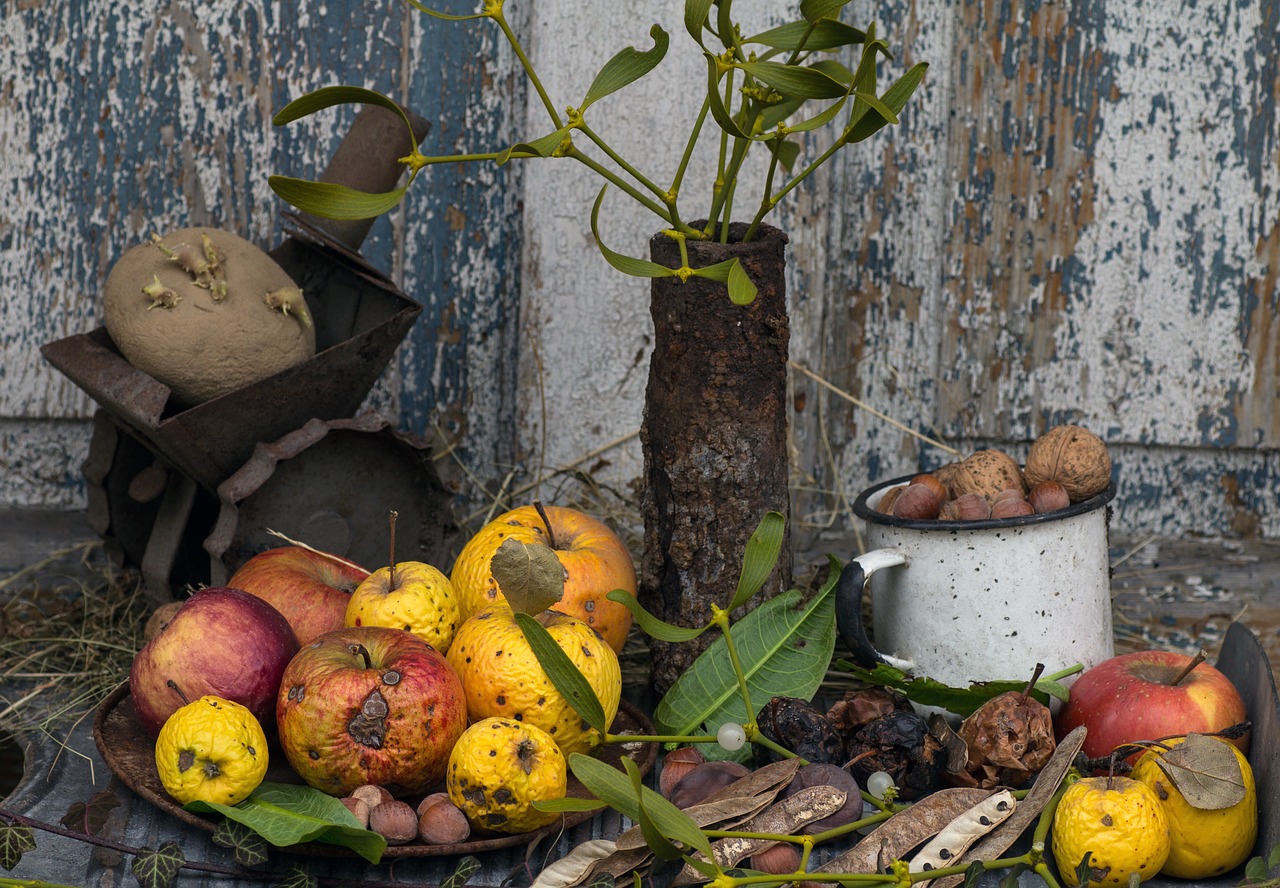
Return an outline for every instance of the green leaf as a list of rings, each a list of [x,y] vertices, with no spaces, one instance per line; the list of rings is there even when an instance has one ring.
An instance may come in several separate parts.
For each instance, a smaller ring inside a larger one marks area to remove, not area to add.
[[[436,11],[426,6],[418,0],[405,0],[409,5],[422,12],[438,19],[453,21],[462,21],[490,17],[484,12],[462,15],[448,14]]]
[[[802,97],[808,99],[839,98],[847,95],[848,91],[846,87],[822,71],[808,67],[789,65],[780,62],[766,61],[740,63],[739,67],[756,78],[790,97]]]
[[[686,627],[668,623],[652,615],[640,605],[634,596],[622,590],[612,590],[606,595],[607,599],[624,605],[630,610],[635,620],[645,633],[659,640],[669,642],[682,642],[691,640],[702,634],[709,627],[709,623],[701,627]]]
[[[591,228],[598,248],[608,263],[617,270],[632,276],[639,277],[657,278],[674,276],[674,270],[648,260],[637,259],[612,251],[604,245],[599,235],[598,224],[599,211],[608,186],[606,185],[601,190],[594,204],[591,215]]]
[[[685,29],[697,43],[705,48],[702,38],[702,32],[707,22],[714,0],[686,0],[684,14]]]
[[[633,793],[637,799],[638,819],[645,842],[649,849],[661,860],[678,860],[682,855],[682,851],[666,837],[657,824],[650,816],[646,808],[642,776],[631,757],[623,756],[621,760],[628,777],[631,781]]]
[[[234,807],[211,802],[195,801],[186,804],[185,809],[199,813],[218,812],[251,828],[274,846],[284,847],[312,841],[349,848],[371,863],[379,863],[387,842],[381,835],[361,827],[356,819],[338,799],[307,786],[264,782],[246,799]]]
[[[318,89],[290,102],[273,116],[272,123],[279,127],[333,106],[351,104],[370,104],[379,106],[395,112],[403,121],[415,151],[417,146],[412,127],[404,110],[393,100],[387,96],[374,90],[351,86],[332,86]]]
[[[635,822],[640,822],[640,803],[630,780],[615,768],[603,762],[580,753],[572,753],[569,758],[569,766],[575,776],[592,794]],[[700,851],[710,859],[712,854],[708,840],[691,818],[660,795],[647,787],[640,786],[640,796],[644,801],[644,809],[663,834],[672,840],[681,842],[687,847]]]
[[[277,175],[271,175],[268,180],[269,186],[279,197],[302,211],[326,218],[341,220],[353,220],[373,218],[387,212],[400,203],[406,191],[405,186],[389,192],[376,194],[359,191],[339,184],[311,181]]]
[[[269,858],[268,845],[265,840],[247,825],[226,818],[218,823],[211,839],[217,845],[233,849],[235,860],[243,866],[250,867],[264,862]]]
[[[732,302],[736,305],[743,306],[751,303],[757,297],[758,289],[749,277],[738,260],[734,259],[730,269],[727,285],[728,293]]]
[[[707,96],[710,110],[713,118],[719,127],[734,138],[748,139],[752,137],[743,131],[725,106],[719,90],[719,81],[720,77],[719,64],[716,57],[709,52],[704,52],[708,67],[708,77]]]
[[[136,855],[130,869],[143,888],[168,888],[185,862],[185,858],[177,844],[170,840],[161,844],[158,850],[144,848]]]
[[[275,885],[274,888],[318,888],[318,880],[312,876],[299,864],[295,864],[288,872],[285,880]]]
[[[1274,867],[1280,866],[1280,843],[1278,843],[1272,847],[1268,856],[1268,867]]]
[[[1260,857],[1254,857],[1247,862],[1245,870],[1246,882],[1261,882],[1266,881],[1269,877],[1269,871],[1266,862]]]
[[[440,888],[463,888],[472,877],[482,868],[482,864],[476,857],[468,855],[462,858],[458,863],[452,874],[441,881]]]
[[[830,662],[835,640],[834,589],[841,568],[838,560],[830,558],[831,575],[821,589],[807,602],[799,590],[790,590],[760,604],[729,628],[741,661],[754,706],[760,706],[774,696],[791,696],[810,699],[819,687]],[[692,667],[678,678],[659,703],[653,718],[661,734],[689,735],[705,725],[712,731],[724,722],[745,722],[747,715],[722,635],[697,658]]]
[[[541,667],[556,688],[579,715],[603,736],[608,729],[603,708],[591,685],[541,624],[534,617],[516,611],[515,620],[529,643]]]
[[[563,813],[568,813],[599,810],[607,806],[602,802],[596,799],[587,799],[568,796],[559,799],[535,800],[532,806],[537,810],[546,812]]]
[[[0,866],[7,870],[12,870],[17,866],[25,852],[35,850],[37,846],[32,828],[25,826],[0,824]]]
[[[800,7],[801,14],[808,22],[815,22],[824,18],[838,18],[841,10],[851,0],[801,0]]]
[[[660,63],[667,51],[669,43],[669,35],[657,23],[649,30],[655,46],[650,50],[642,52],[628,46],[617,53],[604,65],[591,84],[579,109],[580,113],[596,101],[619,90],[645,75]]]
[[[490,571],[507,603],[517,612],[536,615],[553,606],[563,598],[566,575],[565,568],[553,549],[540,543],[528,543],[515,539],[506,539],[494,553],[490,562]]]
[[[495,161],[499,167],[514,159],[537,157],[545,158],[551,156],[571,132],[572,127],[566,126],[554,132],[530,142],[522,142],[512,145],[499,154]]]
[[[919,84],[928,68],[928,64],[922,62],[914,66],[885,91],[879,100],[895,114],[900,113],[906,102]],[[843,139],[846,143],[855,143],[865,140],[887,124],[887,120],[872,111],[860,115],[846,130]]]
[[[908,678],[905,672],[882,662],[871,671],[843,660],[837,660],[835,667],[871,684],[892,688],[902,693],[910,700],[921,705],[940,707],[963,717],[971,714],[988,700],[1008,691],[1023,691],[1028,683],[1024,680],[1004,680],[972,683],[966,688],[953,687],[927,677]],[[1037,682],[1031,696],[1047,705],[1050,696],[1065,700],[1068,692],[1060,682],[1042,679]]]
[[[778,50],[794,51],[802,49],[808,51],[825,51],[862,43],[866,37],[863,31],[836,20],[821,20],[815,24],[803,21],[791,22],[759,33],[745,39],[744,43],[765,45]]]
[[[741,574],[733,599],[727,609],[731,612],[744,604],[760,590],[776,566],[785,533],[785,518],[779,511],[769,511],[763,517],[746,544]]]

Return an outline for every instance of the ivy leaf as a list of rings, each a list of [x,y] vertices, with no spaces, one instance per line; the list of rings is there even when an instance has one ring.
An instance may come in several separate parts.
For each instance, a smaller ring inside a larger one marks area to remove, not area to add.
[[[605,597],[610,600],[624,605],[629,609],[642,630],[648,635],[665,642],[682,642],[691,640],[699,636],[709,628],[710,622],[700,627],[686,627],[668,623],[651,614],[641,606],[634,596],[622,590],[611,590]]]
[[[168,888],[186,861],[184,856],[176,843],[169,841],[161,844],[157,850],[143,848],[136,856],[131,866],[131,870],[143,888]]]
[[[638,798],[629,778],[610,765],[580,753],[572,753],[569,758],[569,766],[573,773],[593,795],[635,822],[640,822],[641,812],[640,798],[644,799],[644,810],[664,836],[683,843],[688,847],[700,851],[708,858],[712,857],[708,839],[688,815],[652,789],[641,785]]]
[[[790,590],[760,604],[731,626],[731,634],[739,655],[753,702],[758,706],[775,696],[793,696],[810,700],[825,675],[835,644],[834,587],[840,572],[840,562],[830,558],[831,574],[824,586],[806,602],[800,590]],[[654,720],[661,734],[690,735],[704,726],[711,732],[724,722],[744,722],[747,716],[723,636],[717,638],[674,683],[656,707]],[[715,754],[708,743],[708,754]]]
[[[566,570],[553,549],[541,543],[527,543],[514,539],[507,539],[495,552],[491,559],[490,570],[503,595],[514,611],[527,614],[538,614],[560,601],[563,596]]]
[[[646,74],[659,64],[667,52],[669,37],[659,25],[654,24],[649,32],[654,41],[654,47],[650,50],[642,52],[628,46],[617,53],[603,66],[592,82],[579,109],[581,113],[592,103],[623,88]]]
[[[318,880],[312,876],[300,865],[295,865],[289,872],[286,878],[275,886],[275,888],[318,888]]]
[[[0,866],[9,872],[18,865],[24,853],[36,849],[33,830],[28,826],[0,824]]]
[[[114,793],[105,790],[95,794],[86,802],[77,801],[72,804],[60,822],[69,829],[89,835],[100,835],[112,811],[119,806],[119,800]]]
[[[558,691],[582,718],[603,736],[607,731],[604,710],[590,683],[546,630],[533,616],[517,611],[514,618],[529,643],[541,667]]]
[[[243,866],[250,867],[265,862],[269,855],[267,842],[248,826],[229,819],[223,819],[215,828],[212,839],[215,844],[233,849],[235,860]]]
[[[481,868],[481,862],[474,856],[464,856],[458,863],[452,874],[441,881],[440,888],[463,888],[475,873],[479,872]]]
[[[975,682],[965,688],[953,687],[927,677],[908,677],[905,672],[882,662],[871,671],[844,660],[839,660],[834,664],[837,669],[848,672],[865,682],[897,690],[913,702],[923,705],[940,707],[963,717],[970,715],[988,700],[1008,691],[1023,691],[1026,687],[1026,680]],[[1031,695],[1047,706],[1050,696],[1064,701],[1068,694],[1067,689],[1057,680],[1039,679]]]
[[[1227,743],[1202,734],[1190,733],[1183,742],[1159,756],[1156,763],[1192,807],[1202,810],[1220,810],[1232,807],[1244,799],[1247,793],[1243,773],[1233,749]]]

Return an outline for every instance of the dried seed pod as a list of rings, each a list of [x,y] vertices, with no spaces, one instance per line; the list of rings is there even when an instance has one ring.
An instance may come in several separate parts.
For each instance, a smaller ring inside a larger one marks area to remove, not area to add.
[[[669,799],[677,808],[686,808],[698,804],[719,790],[746,776],[750,771],[744,764],[732,761],[708,761],[694,766],[672,789]]]
[[[1043,514],[1067,508],[1071,501],[1065,487],[1057,481],[1043,481],[1033,487],[1028,494],[1028,500],[1037,514]]]
[[[825,713],[809,702],[796,698],[779,696],[771,699],[758,713],[758,725],[762,734],[811,763],[822,762],[840,765],[845,761],[845,742],[836,726],[828,719]],[[777,760],[780,756],[759,746],[767,762]]]
[[[829,786],[846,793],[846,802],[838,811],[819,820],[811,822],[801,828],[801,834],[812,835],[853,822],[862,816],[863,805],[858,783],[849,771],[839,765],[818,763],[802,766],[789,786],[782,792],[781,797],[789,797],[804,789],[819,786]]]
[[[984,520],[991,517],[991,508],[984,496],[976,493],[969,493],[943,504],[938,517],[942,520],[963,521]]]
[[[1026,516],[1034,514],[1034,510],[1031,504],[1025,499],[1005,499],[994,504],[991,509],[990,517],[994,519],[1003,519]]]
[[[938,788],[945,766],[945,751],[937,739],[929,732],[924,718],[913,712],[896,712],[878,718],[864,726],[856,733],[848,751],[853,775],[862,785],[876,771],[884,771],[894,778],[902,799],[911,800],[921,797]]]
[[[868,687],[848,691],[827,711],[827,716],[848,744],[858,729],[878,717],[897,711],[913,711],[909,700],[899,692],[887,687]]]
[[[1049,761],[1056,747],[1050,710],[1027,692],[1012,691],[996,696],[982,705],[961,724],[959,732],[968,749],[967,771],[978,787],[991,788],[1000,785],[1017,788],[1029,783]]]
[[[1052,429],[1037,438],[1028,452],[1025,474],[1027,482],[1033,486],[1045,481],[1058,481],[1065,488],[1072,502],[1078,502],[1104,491],[1110,482],[1111,461],[1104,442],[1086,429],[1073,425],[1063,425]]]
[[[893,516],[901,518],[923,520],[931,520],[937,517],[941,502],[929,486],[922,484],[910,484],[896,499],[893,506]]]
[[[659,790],[662,795],[669,798],[672,790],[675,786],[693,767],[706,761],[704,754],[698,748],[691,746],[677,748],[665,754],[662,759],[662,766],[659,781]]]

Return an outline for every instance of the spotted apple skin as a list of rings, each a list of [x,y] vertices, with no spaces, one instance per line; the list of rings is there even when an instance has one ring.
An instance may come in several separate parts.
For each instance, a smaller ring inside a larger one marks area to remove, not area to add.
[[[290,765],[308,785],[334,796],[343,797],[362,784],[380,784],[399,798],[424,792],[443,778],[450,751],[467,726],[466,704],[461,683],[452,667],[435,648],[405,630],[377,627],[352,627],[326,633],[302,648],[284,672],[277,699],[276,714],[281,746]]]

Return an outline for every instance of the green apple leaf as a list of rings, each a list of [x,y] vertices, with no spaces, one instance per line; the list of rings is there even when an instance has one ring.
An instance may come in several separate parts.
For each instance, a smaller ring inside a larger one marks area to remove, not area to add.
[[[514,539],[508,539],[495,551],[490,563],[490,570],[504,597],[515,612],[529,614],[538,614],[560,602],[564,592],[565,570],[554,550],[541,543],[527,543]]]
[[[603,736],[607,731],[608,726],[603,707],[587,679],[541,624],[532,615],[516,611],[515,620],[531,647],[539,664],[551,682],[571,706],[586,722]]]
[[[284,847],[312,841],[349,848],[371,863],[379,863],[387,841],[379,834],[363,828],[341,801],[309,786],[264,782],[245,800],[234,806],[196,800],[187,804],[184,809],[198,813],[216,812],[251,828],[275,847]]]
[[[741,661],[753,705],[758,707],[778,695],[811,699],[824,677],[833,652],[836,633],[833,590],[840,571],[840,563],[832,557],[830,579],[807,601],[799,590],[790,590],[760,604],[731,626],[730,631]],[[687,735],[703,729],[712,734],[724,722],[745,722],[747,715],[723,636],[716,639],[674,683],[657,706],[654,719],[660,734]],[[708,755],[715,751],[709,743]]]

